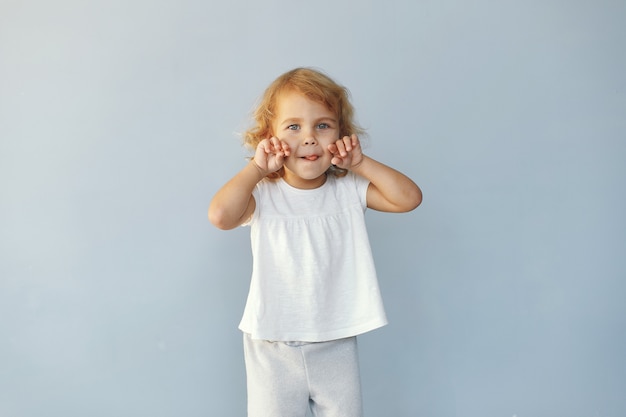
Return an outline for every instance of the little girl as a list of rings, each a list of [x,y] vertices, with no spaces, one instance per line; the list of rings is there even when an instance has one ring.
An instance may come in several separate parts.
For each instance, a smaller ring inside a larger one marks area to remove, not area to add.
[[[386,320],[365,224],[364,213],[366,208],[387,212],[406,212],[418,207],[422,198],[421,190],[413,181],[401,173],[363,154],[357,134],[364,132],[355,124],[347,90],[319,71],[299,67],[282,75],[268,87],[254,115],[256,126],[246,132],[245,143],[256,151],[249,163],[217,192],[210,205],[208,215],[211,222],[220,229],[231,229],[241,225],[250,225],[253,265],[249,295],[239,328],[243,331],[248,395],[248,417],[304,417],[309,407],[315,417],[357,417],[362,415],[362,407],[356,336],[385,325]]]

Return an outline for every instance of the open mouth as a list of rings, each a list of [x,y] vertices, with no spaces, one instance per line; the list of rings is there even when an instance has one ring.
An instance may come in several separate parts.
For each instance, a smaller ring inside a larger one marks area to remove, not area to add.
[[[320,157],[317,155],[306,155],[308,156],[303,156],[302,158],[307,160],[310,161],[314,161],[318,159]]]

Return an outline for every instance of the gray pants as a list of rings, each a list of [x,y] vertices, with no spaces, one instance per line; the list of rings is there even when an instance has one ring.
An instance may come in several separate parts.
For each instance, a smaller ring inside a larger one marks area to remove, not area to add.
[[[247,377],[248,401],[248,417],[304,417],[309,407],[314,417],[362,417],[362,403],[356,337],[316,343],[294,342],[274,342],[252,339],[248,334],[244,334],[244,348]]]

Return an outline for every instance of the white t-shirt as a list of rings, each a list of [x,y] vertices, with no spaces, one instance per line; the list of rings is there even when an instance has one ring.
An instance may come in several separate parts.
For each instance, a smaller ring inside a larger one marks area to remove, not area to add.
[[[253,269],[249,293],[244,313],[239,328],[256,339],[279,341],[327,341],[361,334],[387,324],[364,218],[368,180],[349,172],[345,177],[338,178],[331,174],[320,188],[308,190],[298,189],[291,186],[282,179],[274,180],[265,179],[258,183],[253,193],[257,206],[247,225],[251,225],[251,242],[253,257]]]

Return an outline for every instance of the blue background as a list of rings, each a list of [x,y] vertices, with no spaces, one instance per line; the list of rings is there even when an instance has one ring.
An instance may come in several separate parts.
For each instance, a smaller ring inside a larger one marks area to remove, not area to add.
[[[360,338],[365,408],[368,416],[499,417],[620,417],[626,415],[626,221],[626,4],[621,1],[462,1],[317,1],[216,2],[193,0],[0,1],[0,417],[240,416],[245,414],[245,375],[240,333],[236,328],[245,303],[250,271],[248,229],[220,232],[205,219],[212,194],[246,162],[238,134],[248,127],[250,112],[263,89],[279,74],[296,66],[317,66],[351,89],[359,121],[367,128],[366,153],[407,173],[424,189],[424,203],[413,213],[396,215],[368,212],[368,222],[390,325]]]

